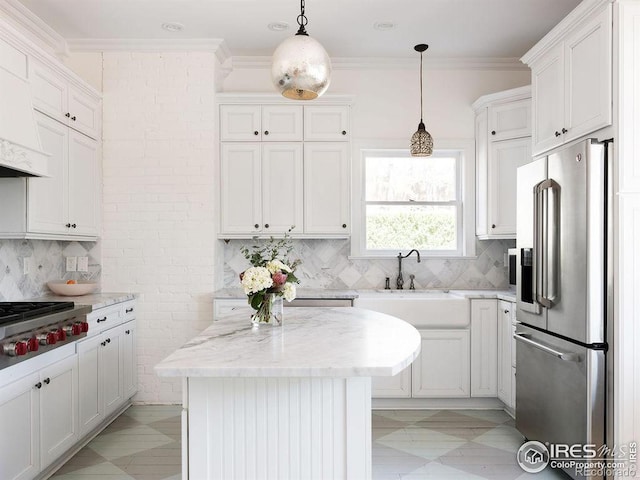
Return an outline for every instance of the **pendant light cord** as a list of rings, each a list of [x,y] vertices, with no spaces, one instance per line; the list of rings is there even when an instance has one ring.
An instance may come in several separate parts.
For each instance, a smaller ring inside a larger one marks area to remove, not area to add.
[[[303,35],[308,36],[308,33],[306,31],[305,27],[308,23],[308,20],[305,14],[305,0],[301,0],[301,12],[299,16],[297,18],[297,22],[299,25],[299,29],[296,35]]]
[[[423,52],[420,52],[420,97],[421,101],[420,102],[421,118],[420,123],[423,123]]]

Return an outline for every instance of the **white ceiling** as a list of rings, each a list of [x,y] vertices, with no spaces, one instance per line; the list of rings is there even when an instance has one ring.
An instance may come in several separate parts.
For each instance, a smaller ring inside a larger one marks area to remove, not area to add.
[[[309,20],[307,31],[322,43],[332,57],[410,57],[416,54],[412,47],[419,42],[431,45],[425,55],[441,58],[519,58],[581,1],[579,0],[306,0],[306,13]],[[66,39],[224,39],[233,55],[248,56],[270,55],[279,43],[297,30],[296,18],[300,7],[299,0],[19,0]],[[186,27],[181,32],[169,33],[159,27],[166,22],[180,22]],[[290,30],[276,33],[268,29],[266,24],[281,21],[289,22]],[[397,26],[389,31],[379,31],[372,28],[375,22],[392,22]]]

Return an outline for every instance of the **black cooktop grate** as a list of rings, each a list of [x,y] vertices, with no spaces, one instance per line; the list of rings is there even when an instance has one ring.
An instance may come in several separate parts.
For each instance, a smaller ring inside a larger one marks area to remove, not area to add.
[[[0,302],[0,324],[3,324],[28,319],[74,308],[74,302]]]

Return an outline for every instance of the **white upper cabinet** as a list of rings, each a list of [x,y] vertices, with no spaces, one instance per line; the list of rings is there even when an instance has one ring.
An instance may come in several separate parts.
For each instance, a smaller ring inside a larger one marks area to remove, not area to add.
[[[98,145],[94,140],[74,131],[70,131],[69,141],[68,194],[68,215],[70,226],[69,235],[98,236],[99,214],[99,191],[99,176]]]
[[[95,139],[100,137],[100,104],[99,99],[85,93],[61,76],[36,61],[32,61],[30,65],[29,78],[33,95],[34,108],[66,125],[83,133]]]
[[[229,141],[241,141],[245,142],[262,141],[274,142],[279,141],[303,141],[303,107],[298,105],[220,105],[220,140],[224,142]]]
[[[220,120],[221,226],[219,237],[224,238],[245,238],[257,235],[283,234],[292,228],[291,236],[312,238],[333,237],[349,237],[350,189],[349,106],[331,104],[319,105],[281,104],[277,102],[262,104],[246,103],[251,100],[260,101],[264,96],[227,96],[219,107]]]
[[[346,143],[334,143],[312,142],[304,144],[304,207],[305,233],[316,234],[331,234],[346,235],[350,230],[349,219],[350,215],[349,200],[349,149]]]
[[[517,168],[531,161],[531,139],[530,135],[531,117],[530,87],[522,87],[489,95],[480,98],[473,105],[476,112],[476,235],[481,239],[503,239],[516,237],[516,176]]]
[[[530,66],[532,71],[533,126],[533,154],[537,155],[568,142],[610,125],[612,121],[612,9],[611,3],[606,3],[575,25],[567,27],[548,41],[544,39],[521,59]]]
[[[304,137],[305,141],[349,141],[349,106],[305,106],[304,113]]]

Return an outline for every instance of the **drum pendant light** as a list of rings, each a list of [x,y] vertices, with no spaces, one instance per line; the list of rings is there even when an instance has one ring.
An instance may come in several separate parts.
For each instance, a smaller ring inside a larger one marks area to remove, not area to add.
[[[275,86],[285,97],[298,100],[312,100],[323,94],[329,86],[331,74],[331,64],[330,59],[326,51],[319,42],[308,35],[305,28],[308,22],[305,12],[305,0],[301,0],[301,12],[297,19],[299,29],[296,35],[284,41],[278,46],[273,55],[271,76]]]
[[[417,131],[411,136],[411,156],[423,157],[432,155],[433,149],[433,139],[429,132],[426,131],[423,121],[423,52],[427,50],[428,45],[424,44],[418,44],[413,48],[420,53],[420,122]]]

